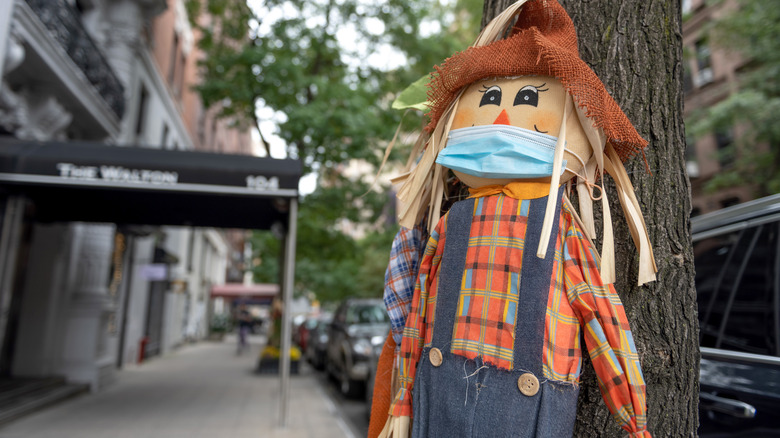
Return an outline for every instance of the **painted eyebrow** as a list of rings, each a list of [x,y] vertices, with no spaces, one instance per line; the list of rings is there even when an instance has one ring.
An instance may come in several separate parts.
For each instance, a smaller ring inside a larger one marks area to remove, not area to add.
[[[485,84],[482,85],[483,89],[477,90],[481,93],[485,93],[488,91],[489,91],[494,88],[499,89],[497,90],[501,91],[501,88],[497,85],[490,85],[492,86],[484,85]]]
[[[531,87],[535,88],[538,92],[542,92],[550,90],[548,89],[550,88],[540,89],[546,85],[546,83],[544,83],[542,84],[537,86],[533,85],[529,85],[531,84],[525,86],[520,89],[521,91],[529,87]]]

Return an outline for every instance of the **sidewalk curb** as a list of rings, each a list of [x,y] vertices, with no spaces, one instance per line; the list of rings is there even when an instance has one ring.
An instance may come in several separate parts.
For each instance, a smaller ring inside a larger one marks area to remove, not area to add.
[[[336,404],[332,397],[323,389],[320,382],[315,379],[317,390],[326,402],[328,411],[336,420],[338,425],[345,434],[345,438],[357,438],[357,436],[347,421],[343,417],[340,411],[337,409]]]

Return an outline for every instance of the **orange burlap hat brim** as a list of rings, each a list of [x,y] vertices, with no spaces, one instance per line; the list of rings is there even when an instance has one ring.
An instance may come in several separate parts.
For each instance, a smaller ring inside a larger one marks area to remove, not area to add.
[[[479,80],[494,77],[507,77],[533,75],[556,77],[572,96],[575,102],[593,122],[596,127],[602,129],[622,160],[626,160],[647,146],[647,142],[637,132],[627,117],[607,91],[604,85],[588,65],[579,58],[576,33],[572,20],[556,0],[532,0],[523,5],[509,37],[480,47],[471,47],[450,57],[431,74],[428,95],[431,110],[429,114],[431,120],[426,129],[432,131],[449,105],[457,96],[461,89]]]

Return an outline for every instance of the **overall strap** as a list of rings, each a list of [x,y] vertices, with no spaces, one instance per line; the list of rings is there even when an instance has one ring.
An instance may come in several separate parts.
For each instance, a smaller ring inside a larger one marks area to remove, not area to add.
[[[432,346],[436,347],[443,351],[450,351],[449,347],[452,337],[452,331],[455,321],[464,268],[466,262],[467,252],[475,199],[467,199],[456,203],[452,206],[448,214],[444,249],[438,276],[438,289],[436,297],[435,317],[433,327]]]
[[[558,191],[552,226],[552,233],[544,259],[538,257],[534,250],[539,244],[541,231],[544,220],[547,197],[521,201],[529,203],[527,227],[525,237],[515,329],[514,355],[514,369],[530,371],[538,376],[542,375],[542,357],[545,332],[545,320],[548,296],[552,280],[552,269],[555,258],[555,248],[558,236],[561,202],[563,186]]]

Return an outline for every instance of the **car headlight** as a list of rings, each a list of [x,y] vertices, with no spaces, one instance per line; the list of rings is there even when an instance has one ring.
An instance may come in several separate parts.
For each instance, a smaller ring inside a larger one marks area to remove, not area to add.
[[[353,351],[357,354],[364,356],[369,356],[372,352],[373,347],[371,342],[367,339],[361,338],[356,341],[353,345]]]

